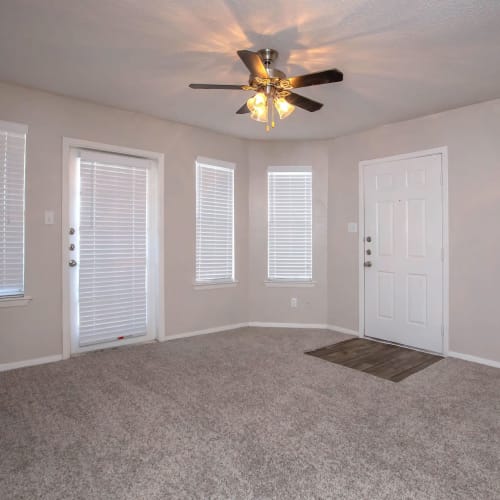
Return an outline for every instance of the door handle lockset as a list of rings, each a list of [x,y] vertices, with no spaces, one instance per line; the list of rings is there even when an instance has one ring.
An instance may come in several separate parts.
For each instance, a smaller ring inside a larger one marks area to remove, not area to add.
[[[71,267],[75,267],[77,264],[77,262],[73,259],[69,261],[68,264]]]
[[[370,261],[365,261],[364,263],[364,267],[372,267],[372,262]]]

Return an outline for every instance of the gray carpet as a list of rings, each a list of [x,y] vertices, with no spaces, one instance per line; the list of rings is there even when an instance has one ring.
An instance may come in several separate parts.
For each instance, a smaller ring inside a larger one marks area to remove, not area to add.
[[[303,352],[349,338],[338,333],[314,330],[242,329],[234,331],[174,341],[92,353],[59,363],[0,373],[0,498],[89,499],[242,498],[432,499],[500,499],[500,370],[452,359],[443,360],[397,384],[303,354]]]

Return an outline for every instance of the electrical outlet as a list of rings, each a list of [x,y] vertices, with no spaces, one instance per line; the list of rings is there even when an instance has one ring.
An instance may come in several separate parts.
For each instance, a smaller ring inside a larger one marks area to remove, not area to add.
[[[291,297],[290,304],[291,308],[297,308],[298,304],[298,302],[297,298],[293,297],[292,299]]]

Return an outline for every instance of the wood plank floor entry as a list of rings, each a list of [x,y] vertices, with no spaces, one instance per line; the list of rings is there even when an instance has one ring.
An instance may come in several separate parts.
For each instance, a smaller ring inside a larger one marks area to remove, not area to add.
[[[386,379],[394,382],[398,382],[442,359],[444,357],[399,346],[358,338],[337,343],[305,353],[312,356]]]

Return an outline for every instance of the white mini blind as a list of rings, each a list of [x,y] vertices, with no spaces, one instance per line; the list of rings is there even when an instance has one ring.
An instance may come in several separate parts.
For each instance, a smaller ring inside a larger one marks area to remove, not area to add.
[[[25,160],[26,138],[26,127],[15,124],[0,122],[0,297],[13,296],[22,296],[24,292],[24,218],[25,196]]]
[[[312,281],[312,172],[308,169],[284,171],[269,169],[268,174],[268,279],[272,281]]]
[[[79,265],[79,345],[83,346],[130,337],[142,336],[147,334],[148,302],[147,298],[148,278],[148,170],[149,162],[145,160],[83,150],[80,154]]]
[[[220,166],[203,163],[198,161],[196,165],[196,282],[201,284],[234,281],[234,168]]]

